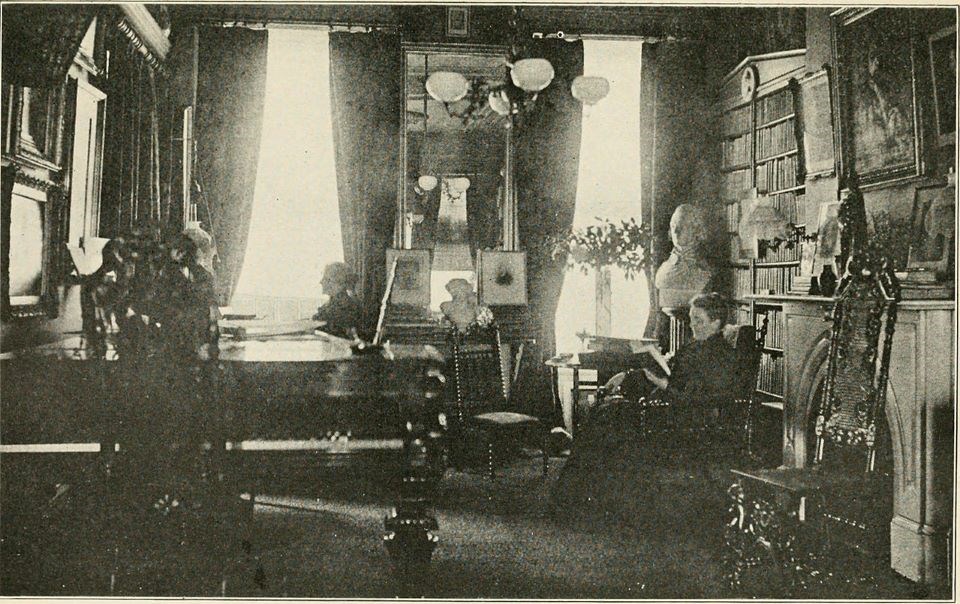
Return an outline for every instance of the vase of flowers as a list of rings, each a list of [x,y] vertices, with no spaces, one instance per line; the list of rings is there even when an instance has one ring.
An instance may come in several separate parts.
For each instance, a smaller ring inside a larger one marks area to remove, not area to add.
[[[591,269],[599,270],[607,267],[616,266],[623,270],[626,277],[630,280],[650,266],[649,250],[651,239],[649,226],[636,223],[635,219],[623,220],[618,224],[608,220],[597,218],[598,223],[572,231],[567,235],[556,238],[553,244],[553,259],[565,261],[570,268],[577,267],[586,275]]]

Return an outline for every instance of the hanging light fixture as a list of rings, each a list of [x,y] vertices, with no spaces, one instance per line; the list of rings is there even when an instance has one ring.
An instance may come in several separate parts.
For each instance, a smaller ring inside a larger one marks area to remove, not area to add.
[[[469,88],[469,84],[466,78],[461,74],[456,72],[438,71],[429,75],[426,81],[425,87],[430,96],[436,100],[445,103],[452,103],[461,100],[467,95]]]
[[[580,75],[575,78],[571,86],[571,94],[578,100],[588,105],[594,105],[608,95],[610,90],[610,83],[606,78],[599,76],[592,76]]]
[[[541,58],[528,58],[515,61],[510,67],[511,80],[515,86],[527,92],[536,93],[546,88],[552,81],[555,74],[553,66],[548,60]]]

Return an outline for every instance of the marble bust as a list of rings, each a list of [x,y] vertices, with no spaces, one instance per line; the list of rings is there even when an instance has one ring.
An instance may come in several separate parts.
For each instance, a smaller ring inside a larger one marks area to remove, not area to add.
[[[670,223],[670,233],[673,244],[673,249],[668,259],[660,266],[655,275],[655,285],[658,289],[660,307],[671,307],[686,306],[692,297],[704,291],[712,276],[712,272],[704,259],[700,256],[698,247],[705,237],[705,230],[699,210],[694,205],[682,204],[673,213]]]
[[[444,316],[461,331],[466,331],[469,326],[476,321],[481,308],[471,284],[467,280],[460,278],[450,279],[445,288],[451,295],[451,300],[441,303],[440,308]]]

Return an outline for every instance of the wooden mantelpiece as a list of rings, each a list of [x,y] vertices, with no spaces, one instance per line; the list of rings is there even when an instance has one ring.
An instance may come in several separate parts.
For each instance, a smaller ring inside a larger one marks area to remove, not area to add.
[[[890,531],[892,568],[909,579],[930,585],[947,584],[950,579],[950,528],[952,524],[954,417],[956,383],[955,330],[955,302],[951,300],[904,300],[899,305],[891,358],[886,412],[893,448],[894,506]],[[785,466],[801,467],[807,464],[809,422],[816,409],[814,398],[817,385],[824,376],[829,342],[831,298],[786,295],[767,298],[782,305],[785,318],[785,374],[783,433],[783,462]]]

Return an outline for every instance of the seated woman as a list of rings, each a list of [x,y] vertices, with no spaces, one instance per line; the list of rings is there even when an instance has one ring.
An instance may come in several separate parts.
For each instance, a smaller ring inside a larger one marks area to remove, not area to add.
[[[327,265],[324,270],[321,282],[323,293],[329,296],[328,302],[317,309],[312,319],[327,322],[320,330],[332,335],[343,338],[352,339],[360,336],[362,329],[363,308],[355,294],[355,290],[358,280],[357,276],[343,262],[335,262]]]
[[[597,492],[607,490],[604,479],[614,477],[619,470],[636,472],[637,454],[649,453],[651,448],[661,447],[662,443],[643,442],[641,435],[643,407],[657,401],[670,404],[672,416],[685,426],[701,425],[712,421],[719,407],[735,399],[738,393],[738,356],[723,334],[728,306],[718,293],[696,295],[690,302],[690,324],[693,340],[678,350],[668,362],[669,375],[661,375],[658,370],[645,368],[632,374],[637,379],[631,388],[642,400],[613,397],[591,411],[576,433],[570,456],[562,472],[555,492],[564,500],[589,499]],[[651,354],[656,357],[660,352],[650,349]]]

